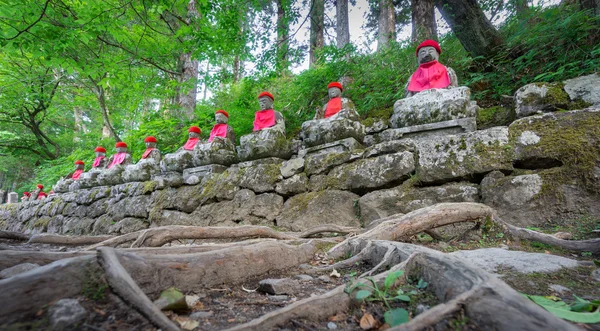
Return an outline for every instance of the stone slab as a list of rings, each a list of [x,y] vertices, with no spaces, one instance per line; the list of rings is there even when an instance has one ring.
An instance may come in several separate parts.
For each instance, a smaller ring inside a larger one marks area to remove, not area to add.
[[[375,141],[379,142],[396,140],[404,138],[420,139],[427,138],[432,138],[449,135],[475,131],[477,130],[476,119],[475,117],[469,117],[433,123],[418,125],[386,130],[375,136]]]
[[[199,183],[205,177],[210,174],[215,173],[223,173],[227,168],[226,166],[215,164],[211,164],[193,168],[188,168],[183,170],[183,175],[184,183],[188,185],[195,185]]]
[[[8,193],[7,203],[18,203],[18,193],[14,192],[9,192],[11,193]]]

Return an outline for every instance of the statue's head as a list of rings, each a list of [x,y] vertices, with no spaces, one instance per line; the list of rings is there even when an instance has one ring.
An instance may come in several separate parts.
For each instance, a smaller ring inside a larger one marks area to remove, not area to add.
[[[40,191],[45,187],[41,184],[37,184],[36,189],[36,190]]]
[[[338,82],[331,82],[328,86],[328,92],[329,98],[341,97],[341,96],[343,89],[342,85]]]
[[[196,126],[193,126],[189,128],[188,133],[188,137],[191,138],[200,138],[201,130],[200,128]]]
[[[144,139],[145,144],[146,148],[156,148],[157,143],[157,139],[156,138],[152,136],[149,136]]]
[[[433,40],[426,40],[420,44],[417,48],[416,53],[418,59],[418,63],[421,64],[433,61],[438,61],[441,53],[441,49],[439,43]]]
[[[96,157],[105,157],[106,155],[106,149],[101,146],[99,146],[94,149]]]
[[[117,153],[122,153],[127,152],[127,144],[124,142],[117,142],[115,145],[115,146]]]
[[[274,99],[273,95],[271,93],[267,92],[262,92],[258,97],[259,105],[261,110],[273,109]]]
[[[84,168],[84,162],[82,160],[78,160],[74,162],[75,166],[75,169],[78,170],[83,170]]]
[[[25,197],[29,198],[31,195],[29,192],[25,191],[26,192],[23,192],[24,197]]]
[[[216,123],[221,124],[227,124],[228,122],[228,118],[229,116],[227,112],[223,110],[217,110],[215,114],[215,119]]]

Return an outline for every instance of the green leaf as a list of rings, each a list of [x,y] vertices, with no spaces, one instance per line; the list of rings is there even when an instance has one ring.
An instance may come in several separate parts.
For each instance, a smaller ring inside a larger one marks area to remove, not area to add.
[[[356,299],[361,300],[365,299],[372,295],[372,292],[371,292],[367,290],[361,290],[356,293]]]
[[[600,323],[600,310],[596,310],[596,311],[592,313],[588,312],[581,312],[571,311],[571,307],[562,301],[553,301],[541,296],[529,295],[526,296],[545,309],[553,314],[558,317],[572,322],[579,323],[593,324],[594,323]]]
[[[408,311],[402,308],[397,308],[387,311],[384,315],[384,319],[387,324],[391,327],[392,327],[405,323],[409,321],[409,318]]]
[[[593,263],[598,267],[600,267],[600,261],[596,260],[593,260]]]
[[[410,302],[410,297],[406,295],[397,295],[397,296],[393,298],[393,299],[406,302]]]
[[[387,289],[393,284],[395,280],[402,276],[404,273],[403,269],[398,271],[392,272],[386,276],[384,283],[385,289]]]
[[[419,289],[423,289],[427,287],[428,286],[428,282],[424,281],[421,277],[421,280],[420,278],[416,287]]]

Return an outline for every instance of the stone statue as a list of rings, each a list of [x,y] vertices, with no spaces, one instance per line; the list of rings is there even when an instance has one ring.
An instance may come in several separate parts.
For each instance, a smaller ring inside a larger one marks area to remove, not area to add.
[[[55,191],[60,193],[68,191],[70,186],[74,181],[79,180],[81,176],[84,172],[84,162],[81,160],[77,160],[75,163],[75,167],[74,171],[69,173],[68,175],[61,179],[54,185],[53,189],[50,193],[51,195]]]
[[[67,179],[78,180],[83,172],[84,172],[84,162],[81,160],[77,160],[75,163],[75,170],[67,175],[65,178]]]
[[[79,180],[73,182],[69,187],[69,191],[73,191],[82,188],[86,188],[93,187],[98,185],[97,181],[97,177],[102,171],[106,166],[106,149],[101,146],[97,146],[94,150],[95,158],[93,162],[92,167],[89,171],[82,173]],[[57,192],[62,192],[60,187],[55,186],[54,189]]]
[[[328,103],[321,109],[316,112],[314,119],[316,120],[320,119],[329,118],[333,116],[344,117],[355,121],[359,121],[359,116],[353,103],[350,99],[344,98],[342,96],[343,89],[342,85],[338,82],[332,82],[327,86],[328,90],[328,94],[330,99]]]
[[[141,160],[136,164],[127,165],[122,175],[124,182],[146,181],[150,180],[152,176],[160,171],[161,152],[157,149],[157,139],[152,136],[147,136],[144,141],[146,149],[142,156]]]
[[[25,191],[24,193],[23,191],[23,196],[21,198],[21,202],[24,202],[29,201],[31,194],[29,192]]]
[[[418,59],[419,67],[410,77],[405,87],[405,97],[410,97],[422,91],[435,88],[449,88],[458,87],[458,80],[455,71],[451,68],[445,66],[438,62],[441,51],[440,45],[435,40],[426,40],[417,47],[416,54]]]
[[[132,157],[128,152],[128,148],[126,142],[118,142],[114,145],[117,153],[112,155],[107,162],[107,167],[98,175],[97,180],[99,185],[115,185],[123,183],[122,176],[121,176],[127,165],[132,164]]]
[[[38,196],[42,191],[44,187],[42,184],[37,184],[36,189],[31,193],[30,200],[38,200]]]
[[[96,157],[93,163],[92,168],[93,169],[100,168],[104,168],[106,165],[106,158],[105,160],[106,153],[106,149],[101,146],[99,146],[94,149]]]
[[[47,198],[47,194],[45,192],[41,191],[40,191],[38,195],[37,200],[42,200],[46,198]]]
[[[193,162],[196,167],[204,166],[214,164],[225,165],[227,166],[237,162],[237,155],[235,145],[235,134],[233,128],[228,124],[229,114],[223,110],[217,110],[215,114],[215,119],[216,123],[213,127],[210,133],[209,138],[207,143],[197,145],[193,154]]]
[[[247,161],[270,157],[275,157],[286,158],[290,156],[290,147],[287,141],[285,131],[285,122],[282,114],[273,109],[274,99],[273,95],[268,92],[262,92],[258,97],[260,110],[255,113],[253,132],[240,138],[240,145],[238,148],[238,156],[243,161]]]
[[[304,122],[300,134],[302,141],[302,145],[306,148],[327,144],[349,138],[355,139],[358,143],[362,143],[365,135],[365,128],[359,121],[359,116],[352,101],[342,97],[343,86],[338,82],[333,82],[328,85],[328,94],[330,99],[326,105],[321,109],[317,111],[313,120]]]
[[[201,129],[196,126],[191,126],[188,131],[188,139],[185,144],[181,147],[174,153],[165,155],[161,163],[161,169],[165,172],[183,172],[183,170],[192,166],[193,154],[192,152],[195,148],[200,142]]]

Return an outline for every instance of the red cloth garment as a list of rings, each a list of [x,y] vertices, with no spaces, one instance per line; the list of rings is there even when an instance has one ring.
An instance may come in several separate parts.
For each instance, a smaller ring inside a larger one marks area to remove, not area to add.
[[[97,167],[99,166],[101,161],[106,157],[102,156],[98,156],[100,157],[96,157],[93,163],[93,167]]]
[[[127,154],[126,152],[120,152],[115,155],[114,156],[112,161],[108,168],[109,169],[118,164],[121,164],[124,160]]]
[[[85,171],[82,169],[79,169],[75,170],[75,171],[72,176],[72,179],[76,180],[80,178],[80,175]]]
[[[155,148],[147,148],[143,154],[142,157],[142,159],[146,159]]]
[[[437,61],[432,61],[420,65],[419,67],[412,76],[408,87],[408,91],[413,92],[419,92],[434,88],[447,88],[450,84],[450,78],[446,67]]]
[[[200,138],[189,138],[185,144],[184,144],[183,148],[186,150],[193,150],[197,143],[198,143],[199,139]]]
[[[330,99],[327,104],[325,113],[324,118],[328,118],[338,113],[342,108],[342,102],[341,97],[337,97]]]
[[[41,200],[43,196],[44,197],[47,197],[47,194],[44,192],[39,192],[37,199],[37,200]]]
[[[253,123],[254,124],[253,129],[253,131],[257,131],[274,126],[276,122],[275,113],[276,112],[272,109],[268,109],[264,110],[256,111],[255,115],[255,119]]]
[[[228,124],[227,124],[221,123],[223,124],[215,124],[210,133],[209,142],[212,142],[215,137],[221,137],[225,138],[227,135]]]

